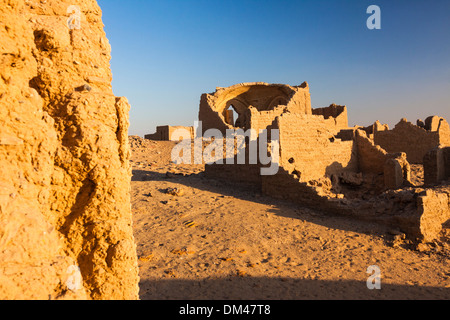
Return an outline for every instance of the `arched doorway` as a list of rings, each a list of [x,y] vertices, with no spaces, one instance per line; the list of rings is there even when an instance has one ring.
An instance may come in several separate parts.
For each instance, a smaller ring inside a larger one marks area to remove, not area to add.
[[[228,102],[225,110],[223,113],[224,118],[226,123],[234,127],[240,128],[244,128],[245,126],[245,113],[248,108],[245,104],[235,99],[232,99],[234,100]]]
[[[233,105],[231,105],[225,110],[224,114],[225,120],[226,123],[235,127],[237,126],[236,124],[237,120],[239,117],[239,113],[238,113]]]

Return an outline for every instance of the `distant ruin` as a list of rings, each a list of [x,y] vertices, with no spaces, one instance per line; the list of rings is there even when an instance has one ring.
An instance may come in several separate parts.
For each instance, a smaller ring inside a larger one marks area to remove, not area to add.
[[[194,135],[194,128],[192,127],[175,126],[171,126],[165,125],[167,126],[159,126],[156,128],[156,132],[153,134],[149,134],[144,136],[145,139],[160,141],[169,141],[172,139],[172,135],[176,130],[181,129],[185,129],[189,131],[191,135],[192,139]]]
[[[423,160],[425,155],[428,151],[441,145],[450,145],[450,128],[448,122],[444,119],[437,116],[430,116],[425,122],[418,120],[418,125],[414,125],[403,118],[392,130],[378,130],[375,126],[372,137],[375,143],[380,146],[388,152],[406,152],[409,163],[419,164],[423,164]]]
[[[237,127],[245,129],[278,129],[280,134],[279,173],[273,176],[261,176],[258,170],[263,164],[216,164],[206,165],[206,173],[208,177],[248,183],[259,187],[262,193],[268,196],[290,200],[306,206],[311,206],[332,212],[383,223],[406,233],[412,240],[429,241],[437,237],[444,223],[450,219],[450,193],[448,188],[443,188],[435,185],[448,186],[448,182],[440,183],[450,177],[450,129],[446,120],[435,116],[413,125],[404,119],[392,130],[378,122],[368,127],[348,127],[347,106],[330,105],[324,108],[312,109],[308,83],[304,83],[299,86],[294,86],[256,82],[239,84],[226,88],[217,88],[215,93],[201,95],[199,115],[203,132],[214,127],[223,132]],[[414,185],[411,181],[411,164],[423,164],[426,185]]]

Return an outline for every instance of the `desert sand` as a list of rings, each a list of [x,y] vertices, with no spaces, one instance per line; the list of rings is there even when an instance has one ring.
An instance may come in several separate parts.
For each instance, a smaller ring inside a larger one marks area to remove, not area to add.
[[[338,299],[450,299],[450,272],[448,265],[450,254],[450,229],[445,227],[440,238],[431,243],[417,244],[404,239],[404,235],[390,228],[345,217],[331,215],[295,204],[260,195],[260,191],[247,186],[205,178],[203,165],[177,165],[171,162],[171,151],[176,142],[145,140],[132,135],[131,142],[133,175],[131,186],[133,225],[139,263],[140,283],[140,300],[160,300],[191,299],[195,300],[242,299],[251,300]],[[369,290],[367,286],[367,267],[377,265],[381,271],[381,290]]]

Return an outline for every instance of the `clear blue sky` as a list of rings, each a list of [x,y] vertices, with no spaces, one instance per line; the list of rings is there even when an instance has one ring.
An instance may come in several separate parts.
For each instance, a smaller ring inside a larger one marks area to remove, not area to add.
[[[350,125],[370,125],[377,119],[392,126],[405,116],[411,122],[437,114],[450,120],[450,0],[444,0],[340,0],[274,1],[256,0],[99,0],[106,32],[112,47],[113,90],[116,96],[126,96],[131,104],[129,133],[142,136],[154,132],[157,125],[192,125],[198,117],[200,94],[214,92],[216,87],[226,87],[237,83],[257,81],[298,85],[305,81],[309,82],[313,107],[324,107],[334,103],[348,106]],[[365,26],[369,15],[365,12],[371,3],[381,7],[381,30],[370,30]]]

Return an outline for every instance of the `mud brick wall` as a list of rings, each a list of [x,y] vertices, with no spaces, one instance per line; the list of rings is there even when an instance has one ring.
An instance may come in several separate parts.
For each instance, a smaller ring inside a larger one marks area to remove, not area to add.
[[[443,180],[446,180],[450,178],[450,147],[439,147],[431,149],[425,156],[423,162],[424,166],[424,181],[426,185],[430,185],[439,183]]]
[[[256,108],[251,107],[248,111],[248,118],[249,120],[245,130],[252,129],[256,130],[257,134],[261,130],[265,129],[270,126],[277,116],[281,115],[284,111],[285,107],[281,106],[271,110],[258,112]]]
[[[435,132],[428,131],[409,122],[403,119],[395,127],[393,130],[385,131],[374,131],[374,142],[388,152],[391,153],[405,152],[407,155],[408,162],[415,164],[422,164],[425,154],[430,150],[440,145],[440,133],[435,131]]]
[[[309,85],[305,82],[299,86],[294,87],[294,92],[292,96],[287,104],[287,108],[290,112],[294,113],[307,114],[312,114],[311,99],[309,89]]]
[[[331,128],[325,119],[321,116],[294,114],[289,113],[278,117],[273,127],[280,129],[280,163],[282,167],[286,168],[291,172],[295,170],[299,173],[301,181],[308,181],[318,179],[325,176],[345,171],[357,172],[358,166],[356,147],[353,141],[343,141],[334,137],[334,127]]]
[[[359,170],[364,173],[382,174],[384,171],[384,166],[387,159],[387,152],[379,146],[375,145],[372,140],[368,138],[365,132],[366,131],[358,130],[356,132],[356,140],[358,155]]]
[[[410,230],[410,234],[416,234],[418,238],[423,239],[426,241],[431,241],[437,238],[443,227],[443,224],[450,220],[450,190],[447,186],[440,189],[427,189],[417,198],[417,216],[415,229]]]
[[[237,84],[227,88],[217,88],[215,93],[207,94],[203,94],[200,100],[199,115],[199,119],[203,124],[203,132],[211,128],[218,129],[225,135],[227,129],[233,129],[232,125],[226,123],[224,114],[229,107],[233,106],[235,110],[239,115],[241,123],[240,127],[251,128],[248,117],[248,111],[252,107],[257,111],[262,112],[274,110],[281,106],[290,112],[294,113],[311,114],[311,102],[308,84],[306,82],[298,86],[293,87],[288,85],[275,84],[271,84],[260,82]],[[272,122],[269,117],[278,115],[282,112],[278,110],[273,113],[264,113],[256,117],[252,126],[255,125],[257,129],[264,128]]]
[[[439,141],[440,145],[445,146],[449,146],[450,148],[450,126],[448,122],[444,119],[441,119],[438,131],[439,135]]]
[[[173,126],[158,126],[156,132],[157,133],[145,135],[144,137],[145,139],[161,141],[170,141],[174,132],[179,129],[183,129],[189,132],[190,138],[190,139],[194,139],[194,129],[193,127]],[[174,137],[175,141],[179,141],[178,138],[180,137]]]
[[[346,106],[341,106],[333,104],[328,107],[322,108],[317,108],[312,110],[312,115],[322,115],[330,124],[330,129],[333,125],[336,127],[335,130],[339,131],[339,130],[348,128],[348,115]]]
[[[269,176],[263,176],[261,181],[262,185],[262,193],[271,197],[281,199],[293,201],[308,206],[316,206],[323,202],[323,203],[327,202],[319,197],[314,189],[308,186],[305,182],[301,182],[292,175],[281,168],[277,175]]]
[[[223,152],[224,158],[222,159],[222,164],[212,163],[214,164],[205,164],[205,172],[207,177],[221,180],[232,181],[255,186],[260,189],[261,183],[261,169],[262,165],[259,163],[258,158],[256,160],[257,164],[249,164],[249,152],[250,148],[247,144],[244,150],[239,151],[245,153],[245,157],[244,164],[242,164],[241,159],[242,154],[237,151],[237,139],[233,139],[235,146],[234,155],[232,156],[227,154],[227,142],[224,138],[223,142],[224,146]],[[256,151],[259,148],[258,141],[256,141]],[[218,160],[214,158],[210,160],[212,161]],[[246,139],[246,140],[248,144],[248,139]]]
[[[167,126],[159,126],[154,134],[149,134],[144,136],[145,139],[161,141],[168,141],[169,139],[169,127]]]
[[[202,130],[201,134],[204,134],[205,131],[212,128],[220,130],[225,137],[226,133],[226,129],[233,129],[233,126],[226,123],[224,118],[222,114],[223,110],[221,111],[216,111],[214,107],[216,98],[210,94],[202,94],[200,101],[199,114],[199,119],[202,123]]]
[[[233,165],[219,164],[205,165],[205,171],[208,178],[212,178],[227,181],[233,181],[245,184],[253,185],[257,187],[261,185],[260,165],[238,164]]]
[[[444,166],[445,175],[448,180],[450,177],[450,147],[446,147],[444,148],[443,148]]]

